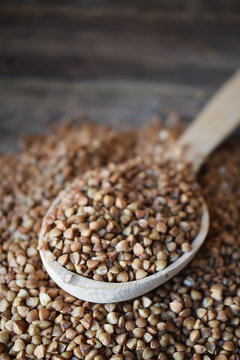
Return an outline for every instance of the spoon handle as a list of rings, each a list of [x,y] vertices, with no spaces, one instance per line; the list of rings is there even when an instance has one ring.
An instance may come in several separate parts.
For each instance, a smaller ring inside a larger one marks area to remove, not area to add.
[[[200,156],[204,158],[208,156],[237,126],[240,122],[240,70],[238,70],[220,89],[207,104],[204,108],[198,115],[194,121],[177,141],[177,146],[187,146],[186,155],[186,159],[195,163]]]

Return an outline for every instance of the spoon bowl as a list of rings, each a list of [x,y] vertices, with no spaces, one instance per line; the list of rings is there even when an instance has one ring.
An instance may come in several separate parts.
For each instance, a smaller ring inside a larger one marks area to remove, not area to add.
[[[76,274],[62,266],[56,261],[46,261],[45,250],[39,250],[44,267],[52,279],[64,290],[70,294],[80,299],[87,301],[99,303],[108,303],[124,301],[140,296],[150,291],[159,286],[171,278],[184,268],[193,258],[203,243],[207,235],[209,227],[209,212],[207,206],[203,200],[200,231],[191,243],[191,250],[185,253],[174,262],[170,264],[164,269],[142,279],[126,282],[119,283],[98,281]],[[49,210],[49,213],[55,205],[60,200],[56,198]],[[40,235],[40,244],[43,239],[43,232]]]

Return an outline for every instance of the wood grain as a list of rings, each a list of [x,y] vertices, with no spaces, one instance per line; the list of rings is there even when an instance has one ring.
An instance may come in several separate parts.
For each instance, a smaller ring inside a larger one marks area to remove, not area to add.
[[[191,120],[200,109],[212,93],[212,88],[165,84],[160,84],[143,81],[76,81],[41,79],[34,78],[30,79],[2,78],[0,82],[0,152],[17,151],[17,139],[20,134],[41,132],[45,130],[44,121],[49,118],[56,122],[68,117],[76,118],[86,114],[90,120],[113,125],[131,125],[138,126],[149,121],[152,115],[161,115],[165,118],[172,111],[178,112],[186,120]]]
[[[168,2],[158,1],[145,2],[141,1],[122,2],[93,1],[89,6],[86,1],[52,2],[29,2],[9,1],[0,5],[0,75],[23,76],[31,76],[79,79],[138,79],[204,86],[212,85],[218,87],[239,66],[240,52],[240,14],[239,3],[233,0],[223,1],[185,1]]]
[[[147,121],[152,114],[167,114],[172,109],[179,112],[184,118],[191,119],[198,112],[211,93],[230,76],[239,65],[240,53],[240,2],[236,0],[170,0],[120,0],[87,0],[45,0],[30,2],[10,0],[0,3],[0,152],[17,149],[17,138],[20,133],[29,133],[44,130],[43,121],[49,117],[57,121],[66,116],[76,116],[83,112],[96,121],[131,123],[137,125]]]

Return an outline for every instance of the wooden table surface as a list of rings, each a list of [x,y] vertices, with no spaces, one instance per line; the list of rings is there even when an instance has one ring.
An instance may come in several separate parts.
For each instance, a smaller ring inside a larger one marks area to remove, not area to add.
[[[57,121],[67,116],[77,116],[85,112],[92,120],[101,121],[139,124],[147,121],[154,114],[167,114],[172,110],[178,111],[184,118],[191,119],[220,84],[240,66],[240,2],[236,0],[213,0],[209,1],[187,0],[174,0],[167,2],[162,0],[114,1],[99,0],[39,1],[29,2],[8,0],[0,3],[0,152],[16,149],[16,140],[19,133],[43,131],[43,120],[50,117]]]

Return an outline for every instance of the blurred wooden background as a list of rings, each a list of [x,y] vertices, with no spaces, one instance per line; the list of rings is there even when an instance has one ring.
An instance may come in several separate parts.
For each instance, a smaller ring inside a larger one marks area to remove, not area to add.
[[[74,115],[86,111],[97,120],[119,119],[123,121],[144,122],[152,113],[165,111],[164,105],[168,108],[172,107],[187,117],[192,117],[216,88],[240,66],[240,0],[119,0],[19,1],[6,0],[0,3],[0,151],[11,148],[19,131],[34,131],[41,128],[40,120],[48,115],[56,119],[68,115]],[[110,105],[111,111],[106,113]],[[118,85],[122,90],[118,91]]]

